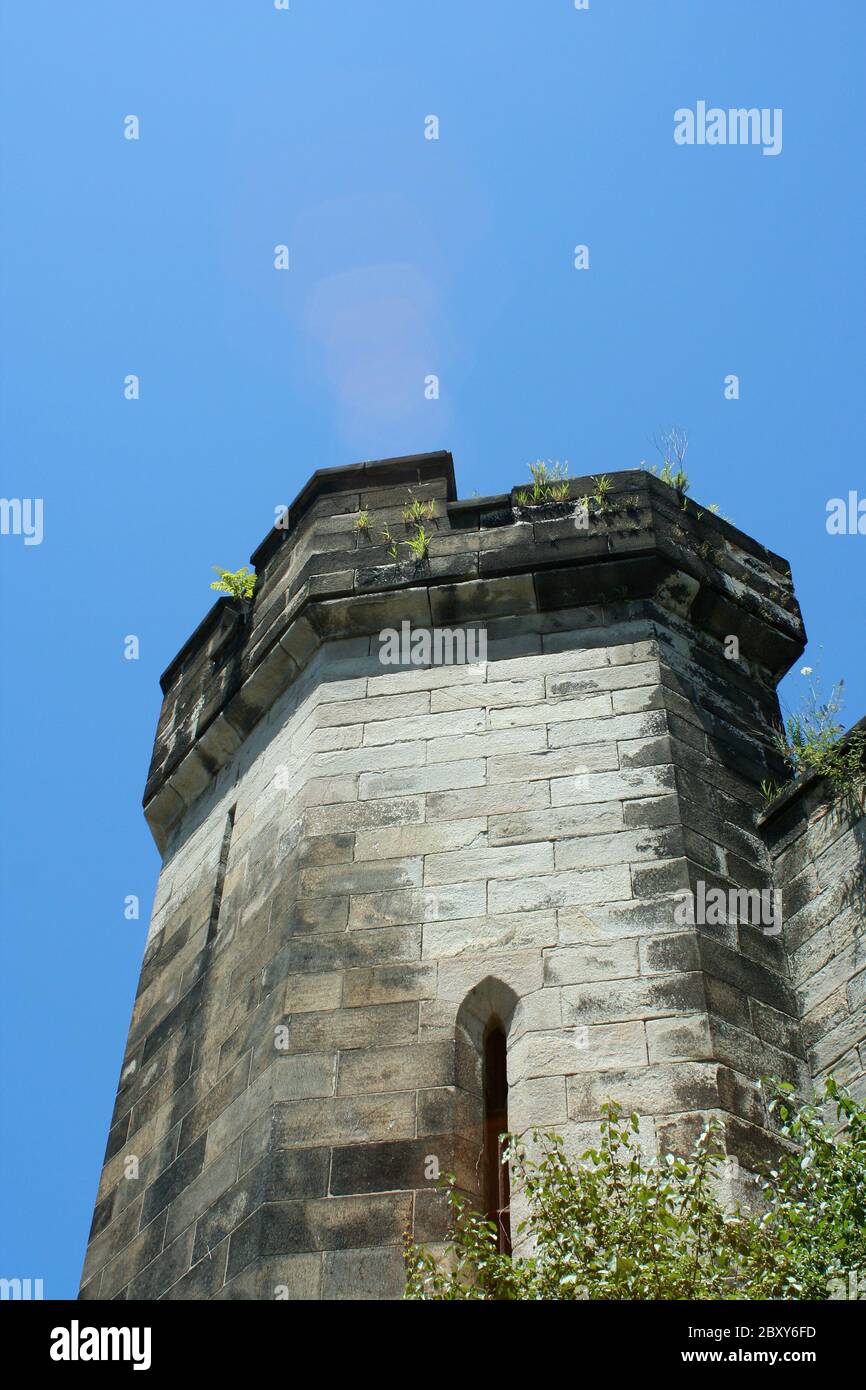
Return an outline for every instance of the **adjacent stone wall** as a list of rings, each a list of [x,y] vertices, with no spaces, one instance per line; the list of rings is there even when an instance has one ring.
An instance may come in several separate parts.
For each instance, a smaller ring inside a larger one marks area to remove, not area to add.
[[[834,795],[828,785],[812,778],[792,789],[764,820],[763,830],[773,857],[774,874],[785,904],[785,945],[802,1020],[802,1034],[813,1079],[820,1084],[830,1072],[859,1098],[866,1098],[866,822],[862,806]]]

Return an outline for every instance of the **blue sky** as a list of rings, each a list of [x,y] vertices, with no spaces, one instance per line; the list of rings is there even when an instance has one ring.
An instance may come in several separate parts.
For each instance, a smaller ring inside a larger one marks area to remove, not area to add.
[[[139,807],[160,700],[158,676],[210,606],[211,564],[239,567],[315,468],[440,448],[453,451],[460,495],[507,491],[537,457],[569,460],[572,473],[610,471],[653,460],[651,434],[674,422],[689,431],[692,493],[790,560],[811,641],[806,659],[848,687],[848,723],[866,713],[863,581],[866,536],[826,534],[827,499],[866,491],[864,460],[864,4],[807,0],[592,0],[586,12],[566,0],[293,0],[287,13],[266,0],[152,0],[137,6],[94,0],[82,5],[4,0],[1,118],[2,496],[45,499],[42,544],[0,535],[3,921],[2,1275],[44,1278],[46,1297],[75,1295],[159,862]],[[679,146],[673,140],[675,109],[708,105],[782,109],[784,148]],[[123,901],[140,895],[142,921],[124,921]],[[125,635],[140,637],[141,660],[123,660]],[[124,399],[124,377],[140,375],[140,400]],[[589,246],[589,271],[572,268],[576,244]],[[273,269],[275,245],[289,246],[290,270]],[[139,116],[140,140],[124,139],[124,117]],[[425,400],[426,375],[440,376],[440,399]],[[740,399],[725,400],[724,378],[739,375]],[[439,117],[439,140],[424,139],[426,116]],[[793,703],[802,680],[795,673],[782,690]]]

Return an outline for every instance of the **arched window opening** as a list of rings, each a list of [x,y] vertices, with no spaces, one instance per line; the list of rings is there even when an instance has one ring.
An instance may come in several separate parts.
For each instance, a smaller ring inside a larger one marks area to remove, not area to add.
[[[485,1034],[483,1080],[484,1106],[484,1151],[483,1158],[484,1180],[483,1195],[487,1219],[496,1224],[499,1253],[511,1254],[509,1168],[502,1160],[505,1142],[501,1137],[508,1129],[508,1095],[506,1033],[499,1020],[491,1020]]]

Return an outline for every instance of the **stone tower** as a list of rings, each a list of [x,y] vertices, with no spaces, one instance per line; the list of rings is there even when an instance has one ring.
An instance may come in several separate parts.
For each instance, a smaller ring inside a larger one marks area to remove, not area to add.
[[[390,1298],[401,1294],[403,1230],[435,1245],[446,1226],[436,1173],[449,1173],[489,1211],[505,1204],[489,1187],[490,1127],[555,1126],[573,1151],[583,1146],[609,1096],[638,1111],[647,1148],[680,1148],[712,1112],[724,1122],[728,1150],[749,1171],[771,1142],[755,1079],[770,1072],[806,1088],[828,1068],[862,1088],[864,1053],[863,820],[855,825],[814,780],[794,788],[765,816],[758,784],[779,772],[770,737],[778,680],[801,653],[805,636],[787,562],[643,471],[615,473],[605,505],[580,506],[594,480],[573,481],[568,502],[521,509],[513,494],[457,501],[451,455],[436,453],[317,472],[251,558],[259,578],[254,603],[220,599],[162,676],[163,699],[144,811],[164,857],[85,1262],[82,1298]],[[710,926],[692,909],[712,889],[782,892],[782,922],[735,913]],[[430,553],[412,557],[403,513],[410,496],[432,506]],[[396,557],[380,537],[386,526],[400,544]]]

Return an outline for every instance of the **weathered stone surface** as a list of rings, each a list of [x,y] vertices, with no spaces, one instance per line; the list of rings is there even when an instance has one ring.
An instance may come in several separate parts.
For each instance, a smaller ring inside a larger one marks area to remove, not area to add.
[[[628,1111],[634,1110],[640,1114],[659,1115],[675,1114],[680,1111],[708,1110],[718,1106],[718,1090],[715,1064],[684,1061],[667,1064],[653,1064],[627,1071],[576,1075],[568,1079],[568,1117],[574,1120],[591,1120],[597,1118],[601,1105],[613,1097]]]
[[[522,1079],[543,1076],[569,1076],[581,1072],[600,1072],[645,1066],[647,1062],[647,1044],[643,1022],[630,1023],[548,1031],[532,1031],[523,1035],[509,1052],[509,1073],[512,1083]]]
[[[482,786],[484,779],[484,765],[480,756],[452,763],[447,757],[436,766],[411,767],[399,772],[368,772],[361,776],[360,783],[360,795],[362,799],[393,798],[403,798],[423,793],[442,791],[451,791],[457,788]]]
[[[587,852],[591,855],[604,833],[618,831],[623,823],[623,806],[618,802],[582,807],[558,808],[554,813],[547,806],[544,810],[504,815],[490,815],[489,820],[489,838],[491,845],[528,843],[550,839],[552,830],[557,835],[557,851],[564,849],[564,844],[558,843],[579,836],[592,836],[592,846]]]
[[[631,896],[631,882],[627,868],[611,866],[607,869],[554,873],[513,882],[493,880],[489,885],[488,900],[490,912],[530,910],[622,900]]]
[[[457,821],[464,818],[485,816],[489,818],[488,830],[491,843],[499,842],[494,835],[493,826],[496,813],[530,811],[549,807],[550,801],[549,786],[544,782],[519,782],[513,784],[475,787],[466,790],[435,793],[427,796],[427,821]]]
[[[366,1248],[354,1250],[326,1251],[324,1255],[321,1297],[325,1300],[392,1300],[402,1297],[404,1282],[404,1264],[401,1250],[392,1246],[379,1249]]]
[[[543,959],[541,949],[524,949],[509,951],[491,951],[484,954],[483,963],[475,956],[462,955],[440,960],[438,974],[438,996],[444,999],[463,1000],[474,986],[488,974],[505,984],[520,998],[542,987],[543,981]]]
[[[567,1119],[568,1113],[566,1098],[566,1077],[561,1075],[529,1078],[515,1082],[509,1089],[509,1123],[517,1133],[534,1125],[542,1127],[559,1125]]]
[[[341,1058],[337,1091],[342,1095],[359,1096],[371,1093],[412,1092],[425,1088],[452,1085],[455,1080],[455,1044],[452,1040],[417,1042],[413,1047],[362,1049],[344,1054]]]
[[[483,817],[467,817],[454,822],[400,826],[360,832],[355,837],[356,857],[361,860],[389,859],[445,853],[473,846],[484,846],[487,842],[487,819]]]
[[[617,834],[558,840],[556,846],[556,869],[581,869],[626,863],[632,864],[671,858],[675,855],[683,852],[682,837],[676,828],[661,830],[624,831]]]
[[[553,850],[546,843],[528,846],[504,847],[456,850],[448,853],[426,855],[424,865],[424,883],[428,885],[468,882],[479,879],[492,880],[522,879],[527,876],[552,871],[554,864]]]
[[[288,1102],[277,1105],[274,1110],[274,1144],[284,1147],[305,1146],[311,1147],[326,1144],[412,1137],[414,1132],[414,1093],[393,1093],[385,1096],[380,1095]]]
[[[645,1023],[650,1063],[673,1061],[682,1059],[693,1060],[709,1059],[713,1057],[711,1033],[708,1017],[703,1012],[691,1016],[649,1020]]]
[[[422,953],[425,958],[439,960],[453,956],[468,954],[476,956],[508,949],[519,950],[534,947],[555,946],[558,936],[558,930],[555,911],[550,910],[541,912],[520,912],[479,918],[459,919],[455,921],[436,921],[424,924]]]
[[[509,1127],[558,1126],[575,1155],[597,1134],[599,1107],[609,1097],[636,1111],[646,1153],[685,1143],[715,1112],[742,1164],[756,1161],[771,1142],[755,1078],[773,1072],[804,1086],[831,1066],[857,1087],[864,1079],[863,826],[813,782],[763,812],[759,781],[780,774],[772,747],[776,682],[803,642],[787,564],[717,518],[674,505],[670,489],[640,471],[614,475],[613,510],[583,535],[567,516],[515,523],[510,497],[457,504],[449,456],[429,455],[317,474],[256,553],[257,593],[252,606],[218,603],[163,676],[164,700],[146,792],[146,813],[164,857],[84,1270],[82,1298],[399,1298],[403,1231],[440,1244],[447,1214],[431,1176],[437,1162],[480,1201],[485,1029],[495,1021],[506,1031]],[[699,882],[725,889],[782,888],[784,935],[773,937],[748,924],[689,925],[676,910]],[[399,531],[408,488],[435,501],[437,529],[426,564],[393,563],[383,546],[363,542],[355,525],[362,506]],[[486,636],[485,659],[451,666],[386,665],[382,633],[403,624]],[[640,534],[624,536],[616,498],[637,496]],[[741,636],[741,662],[726,660],[723,642],[729,632]]]
[[[431,712],[436,713],[453,710],[478,709],[492,709],[522,705],[536,706],[544,700],[544,687],[540,677],[535,679],[507,681],[492,681],[485,683],[460,685],[454,688],[437,689],[432,693]]]
[[[354,830],[359,834],[369,830],[388,827],[398,827],[417,824],[424,819],[424,800],[421,796],[380,800],[367,800],[347,803],[343,802],[319,807],[306,813],[305,823],[307,832],[310,836],[326,835],[336,830]]]
[[[370,967],[346,971],[343,976],[343,1005],[347,1007],[428,999],[435,997],[437,971],[436,962],[424,964],[405,963]]]
[[[240,1140],[234,1145],[201,1172],[198,1177],[186,1186],[171,1205],[167,1222],[165,1236],[168,1243],[188,1227],[237,1180],[240,1155]]]
[[[610,979],[626,979],[635,977],[639,974],[638,943],[636,939],[627,939],[620,942],[552,949],[545,952],[545,984],[564,985]]]
[[[300,1013],[334,1009],[339,1007],[342,995],[343,976],[339,971],[327,974],[295,974],[287,984],[284,1003],[286,1013]]]
[[[699,1010],[704,1006],[703,978],[700,972],[652,977],[651,979],[619,980],[612,982],[599,981],[590,985],[562,988],[563,1021],[567,1024],[596,1023],[639,1018],[646,1019]]]
[[[406,925],[436,920],[445,920],[485,915],[487,899],[487,884],[478,882],[442,885],[411,891],[352,896],[348,927],[354,930],[372,929],[383,923]]]
[[[293,1019],[288,1026],[288,1046],[291,1051],[317,1052],[368,1046],[376,1042],[391,1043],[412,1042],[417,1036],[418,1005],[412,1001],[347,1009],[323,1013],[312,1012]]]

